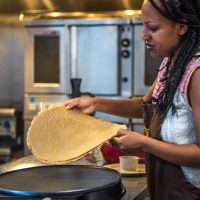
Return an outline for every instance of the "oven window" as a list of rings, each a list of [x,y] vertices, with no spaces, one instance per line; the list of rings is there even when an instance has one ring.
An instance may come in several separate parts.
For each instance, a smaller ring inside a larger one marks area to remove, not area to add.
[[[162,61],[162,59],[154,58],[152,58],[149,52],[149,51],[146,50],[145,53],[145,85],[147,86],[151,86],[155,80],[157,75],[157,70],[158,70],[160,65]]]
[[[59,77],[59,72],[60,74],[59,67],[59,36],[35,36],[34,51],[34,82],[37,83],[58,83],[60,82]]]

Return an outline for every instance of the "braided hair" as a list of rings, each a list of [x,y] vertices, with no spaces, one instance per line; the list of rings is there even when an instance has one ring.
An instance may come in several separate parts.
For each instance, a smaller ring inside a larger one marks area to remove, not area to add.
[[[162,15],[172,21],[176,23],[185,24],[188,26],[188,32],[183,36],[182,41],[181,48],[177,57],[172,67],[168,67],[171,65],[171,61],[169,58],[166,70],[163,77],[161,81],[163,85],[163,89],[160,93],[157,100],[157,104],[160,111],[168,111],[172,106],[173,115],[176,111],[173,102],[173,98],[176,92],[178,86],[186,69],[187,64],[191,61],[192,58],[199,49],[200,45],[200,0],[159,0],[160,4],[156,3],[155,4],[155,0],[149,0],[152,6]]]

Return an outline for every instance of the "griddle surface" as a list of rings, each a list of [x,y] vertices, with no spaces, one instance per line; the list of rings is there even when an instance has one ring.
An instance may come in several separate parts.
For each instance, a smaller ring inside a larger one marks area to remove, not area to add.
[[[53,166],[45,166],[37,167],[22,169],[10,172],[5,173],[0,175],[0,193],[5,194],[11,195],[28,196],[43,196],[52,195],[50,196],[59,195],[75,195],[99,190],[114,186],[114,185],[119,183],[121,180],[121,175],[117,172],[113,170],[102,168],[90,166],[84,166],[62,165],[57,165]]]

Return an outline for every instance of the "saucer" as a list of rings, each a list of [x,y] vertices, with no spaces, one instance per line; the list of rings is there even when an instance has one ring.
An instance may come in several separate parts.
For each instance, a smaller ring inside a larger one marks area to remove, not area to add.
[[[121,175],[125,177],[125,176],[129,176],[129,177],[131,176],[135,177],[133,176],[142,176],[146,175],[145,164],[139,164],[137,169],[135,171],[131,171],[121,170],[120,168],[120,164],[118,163],[114,163],[116,164],[110,164],[104,165],[104,167],[112,169],[117,171],[120,172]]]

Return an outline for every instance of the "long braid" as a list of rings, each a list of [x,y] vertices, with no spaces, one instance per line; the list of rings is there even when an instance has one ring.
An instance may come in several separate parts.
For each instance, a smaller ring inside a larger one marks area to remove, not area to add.
[[[161,111],[168,111],[172,106],[173,113],[175,113],[175,107],[174,109],[173,99],[176,92],[178,86],[186,69],[187,65],[191,60],[200,47],[200,5],[199,0],[160,0],[161,6],[155,3],[154,0],[149,0],[152,5],[160,14],[177,23],[187,24],[189,28],[185,36],[183,37],[180,51],[177,57],[175,62],[171,68],[171,64],[170,59],[167,68],[162,79],[163,89],[159,95],[157,102],[158,106]]]

